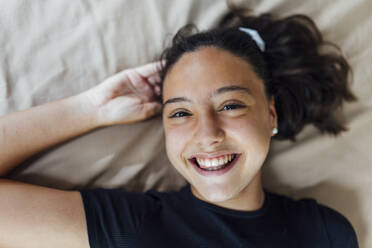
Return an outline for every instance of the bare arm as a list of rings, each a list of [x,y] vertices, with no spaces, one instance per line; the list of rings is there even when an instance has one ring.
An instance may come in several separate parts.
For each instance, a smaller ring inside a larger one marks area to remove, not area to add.
[[[131,123],[146,119],[161,111],[160,103],[153,101],[154,92],[160,92],[156,85],[150,85],[151,76],[157,77],[155,64],[145,66],[121,72],[109,78],[102,83],[91,89],[78,95],[4,116],[0,118],[0,177],[26,158],[48,147],[100,126]],[[0,178],[0,247],[26,247],[30,248],[57,247],[89,247],[86,220],[81,196],[79,191],[67,191],[32,185]]]
[[[47,148],[83,133],[98,127],[97,121],[95,117],[96,110],[85,102],[82,96],[78,95],[35,107],[29,109],[4,116],[0,118],[0,176],[4,175],[14,167],[29,157]]]
[[[100,84],[78,95],[70,97],[0,117],[0,177],[4,176],[11,170],[27,158],[47,148],[89,131],[98,127],[119,124],[132,123],[146,119],[161,111],[161,104],[154,100],[155,94],[159,94],[159,87],[154,84],[158,79],[158,69],[159,63],[153,63],[144,66],[122,71],[107,79]]]
[[[0,247],[25,247],[32,248],[61,247],[78,248],[89,247],[87,229],[84,210],[80,192],[66,191],[31,185],[4,179],[0,179]]]

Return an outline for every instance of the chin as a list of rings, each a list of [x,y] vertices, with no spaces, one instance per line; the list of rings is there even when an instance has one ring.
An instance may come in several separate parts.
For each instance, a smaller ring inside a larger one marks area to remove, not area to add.
[[[228,200],[232,198],[233,197],[228,195],[222,194],[220,193],[222,192],[216,192],[216,194],[212,194],[207,197],[209,198],[204,197],[207,201],[216,203],[221,202],[227,201]]]
[[[240,190],[229,187],[226,188],[225,185],[223,188],[214,186],[214,187],[204,189],[198,188],[196,188],[199,194],[200,195],[206,200],[210,202],[221,202],[226,201],[235,197],[239,192],[239,191]]]

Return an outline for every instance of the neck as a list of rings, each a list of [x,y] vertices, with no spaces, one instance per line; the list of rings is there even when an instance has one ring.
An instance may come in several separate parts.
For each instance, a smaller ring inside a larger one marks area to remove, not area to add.
[[[195,197],[199,198],[199,199],[218,206],[234,210],[243,211],[254,211],[259,209],[263,206],[265,198],[265,193],[262,186],[261,171],[259,171],[249,184],[235,196],[235,197],[222,202],[210,202],[203,198],[192,185],[190,185],[191,191]]]

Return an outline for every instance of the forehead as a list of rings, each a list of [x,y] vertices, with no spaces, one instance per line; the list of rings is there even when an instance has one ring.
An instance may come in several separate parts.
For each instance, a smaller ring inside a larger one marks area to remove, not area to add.
[[[264,90],[262,81],[253,70],[250,64],[241,58],[221,49],[213,47],[208,47],[192,52],[186,53],[176,62],[168,73],[164,81],[163,94],[163,100],[165,101],[169,98],[176,97],[202,95],[208,95],[213,91],[218,88],[230,85],[237,85],[249,88],[253,94]]]

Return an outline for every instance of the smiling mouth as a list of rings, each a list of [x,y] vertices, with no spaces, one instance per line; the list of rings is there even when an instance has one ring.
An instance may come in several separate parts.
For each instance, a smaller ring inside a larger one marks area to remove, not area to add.
[[[216,171],[221,170],[227,167],[233,163],[237,158],[237,154],[232,154],[231,158],[232,159],[226,162],[227,163],[217,165],[203,164],[203,165],[199,163],[197,159],[195,157],[188,160],[193,163],[193,164],[198,166],[201,169],[205,171]]]

